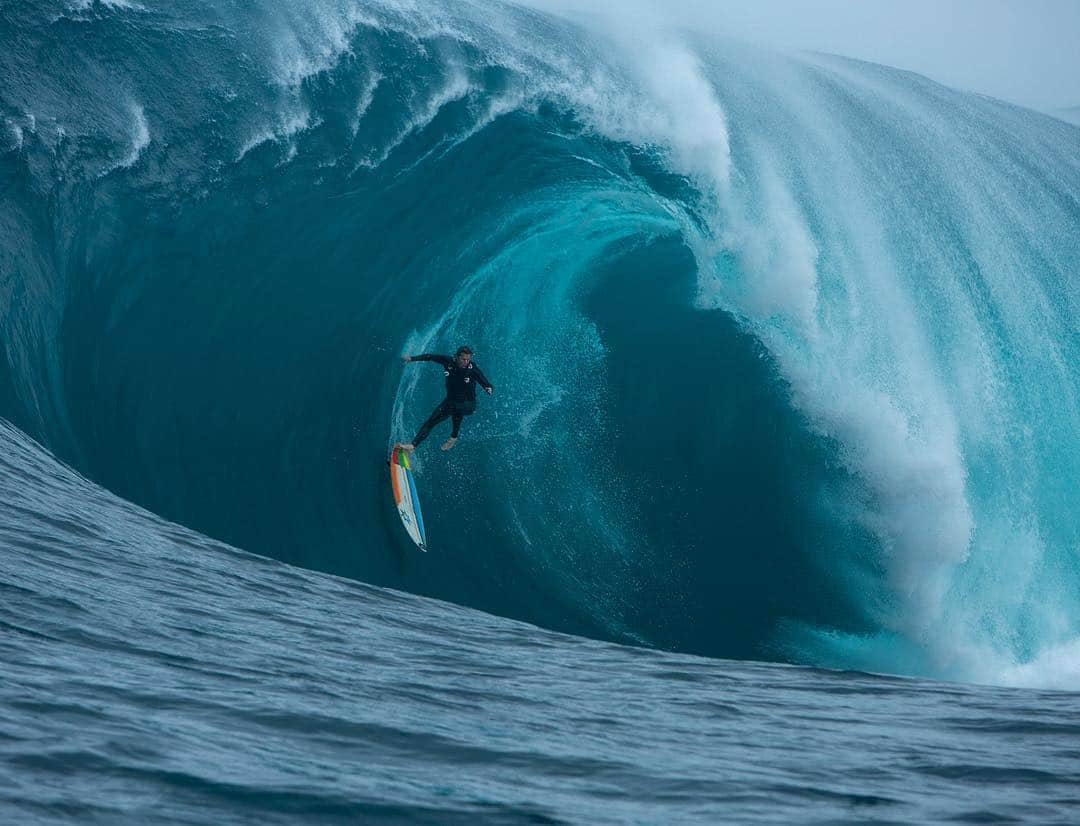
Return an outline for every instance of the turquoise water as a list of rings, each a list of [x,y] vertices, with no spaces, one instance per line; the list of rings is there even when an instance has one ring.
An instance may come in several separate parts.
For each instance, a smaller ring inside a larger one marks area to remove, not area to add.
[[[273,604],[352,585],[392,624],[426,612],[537,639],[569,663],[579,650],[609,652],[595,678],[616,679],[623,662],[667,660],[609,643],[665,650],[695,673],[805,682],[828,694],[857,670],[979,685],[1080,689],[1080,523],[1073,489],[1080,472],[1080,152],[1077,126],[885,67],[822,55],[781,56],[702,34],[646,32],[625,21],[575,23],[500,4],[186,3],[70,2],[7,4],[0,11],[0,408],[11,479],[35,504],[7,505],[4,582],[47,601],[97,572],[106,604],[135,587],[139,602],[181,612],[204,597],[148,583],[127,568],[162,541],[194,588],[216,564],[241,581],[274,571],[263,617],[229,618],[236,636],[274,637]],[[384,460],[390,444],[411,435],[440,397],[442,376],[431,365],[400,365],[401,352],[449,351],[468,342],[497,392],[481,399],[452,454],[439,453],[440,430],[416,457],[431,553],[412,549],[390,504]],[[83,547],[65,528],[25,530],[57,509],[52,455],[91,482],[62,494],[111,523],[88,567],[69,570],[63,559]],[[16,658],[31,657],[47,623],[83,640],[105,618],[78,613],[26,615]],[[1038,695],[902,682],[913,710],[921,693],[993,698],[987,720]],[[17,686],[50,684],[24,661]],[[75,670],[98,649],[90,642],[67,653]],[[341,660],[311,665],[314,686]],[[131,641],[152,656],[171,657],[153,641]],[[120,515],[142,508],[135,537]],[[310,610],[356,615],[354,602]],[[363,644],[336,619],[351,652]],[[963,800],[965,782],[942,793]]]

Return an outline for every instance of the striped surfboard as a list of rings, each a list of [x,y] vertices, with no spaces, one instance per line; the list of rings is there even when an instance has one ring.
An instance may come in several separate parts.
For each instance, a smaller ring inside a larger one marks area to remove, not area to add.
[[[408,534],[421,551],[427,551],[426,538],[420,504],[407,453],[395,445],[392,451],[389,464],[394,498],[399,515]]]

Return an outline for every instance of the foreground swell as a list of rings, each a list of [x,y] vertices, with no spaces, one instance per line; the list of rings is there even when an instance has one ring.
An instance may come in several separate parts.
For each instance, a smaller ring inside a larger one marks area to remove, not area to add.
[[[78,477],[5,422],[0,424],[0,547],[4,677],[0,695],[0,735],[4,742],[0,813],[18,822],[342,822],[543,822],[651,820],[773,822],[807,817],[841,821],[883,817],[902,821],[1014,819],[1067,822],[1075,808],[1076,766],[1068,751],[1075,737],[1076,695],[948,685],[801,668],[708,660],[568,637],[460,607],[312,572],[237,551],[142,511]]]

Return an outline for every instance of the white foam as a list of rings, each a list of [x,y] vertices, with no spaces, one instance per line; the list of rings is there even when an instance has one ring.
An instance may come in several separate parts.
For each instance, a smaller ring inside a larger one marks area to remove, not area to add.
[[[126,156],[100,173],[99,177],[104,177],[119,169],[129,169],[137,163],[143,152],[151,143],[151,138],[148,124],[143,107],[134,101],[128,105],[132,121],[131,145]],[[62,137],[62,130],[58,129],[59,133]]]
[[[240,161],[252,150],[266,143],[292,138],[301,132],[318,125],[321,121],[317,119],[312,122],[310,112],[305,108],[294,111],[287,111],[281,114],[276,122],[258,129],[241,147],[236,157],[236,162]]]
[[[67,5],[69,10],[76,13],[82,13],[88,11],[93,7],[98,6],[114,10],[139,11],[146,11],[145,7],[131,0],[69,0]]]
[[[288,164],[298,156],[298,147],[294,141],[289,143],[286,153],[276,165],[279,167],[284,166]]]
[[[411,135],[425,128],[436,118],[443,107],[453,102],[464,99],[472,89],[469,79],[460,67],[450,67],[450,72],[443,86],[432,93],[409,118],[383,147],[359,162],[358,167],[376,167],[385,161],[394,150]]]
[[[725,116],[711,86],[702,73],[700,63],[691,52],[673,41],[619,28],[613,35],[613,41],[624,58],[632,83],[597,67],[581,81],[569,79],[555,88],[603,134],[615,140],[642,146],[655,146],[663,152],[672,171],[694,180],[705,192],[726,198],[730,185],[731,157]]]
[[[255,132],[240,148],[235,159],[237,163],[242,160],[250,151],[266,143],[274,141],[278,135],[270,128],[262,128]]]
[[[1045,649],[1031,662],[1004,667],[987,675],[990,682],[1020,687],[1045,688],[1074,691],[1080,690],[1080,636],[1071,640]]]
[[[729,205],[727,225],[723,237],[724,246],[737,253],[741,265],[753,274],[742,287],[738,299],[738,309],[741,314],[764,324],[771,319],[782,319],[801,340],[808,342],[819,341],[817,267],[819,252],[800,209],[775,168],[765,161],[759,164],[762,180],[758,195],[761,207],[760,223],[756,227]],[[716,285],[706,278],[698,297],[699,305],[710,306],[706,297]],[[712,249],[706,249],[706,256],[715,254]]]
[[[96,0],[97,3],[107,8],[140,11],[146,11],[145,7],[131,0]]]
[[[143,107],[134,103],[131,110],[134,117],[134,125],[131,150],[128,155],[120,165],[128,169],[136,163],[145,148],[149,145],[151,140],[148,125]]]
[[[517,435],[526,438],[531,437],[533,427],[543,414],[551,408],[558,407],[566,397],[566,391],[558,385],[550,384],[545,387],[539,399],[535,400],[531,406],[522,414],[518,427]]]
[[[374,100],[376,91],[384,76],[376,72],[368,77],[358,99],[353,119],[350,125],[350,134],[355,138],[359,130],[360,124]]]
[[[15,143],[11,149],[14,151],[21,149],[24,143],[24,134],[22,128],[15,122],[9,119],[5,118],[5,124],[11,133]]]
[[[359,26],[379,27],[375,18],[354,6],[329,11],[316,5],[299,16],[291,17],[278,28],[272,77],[274,83],[286,89],[296,90],[308,79],[331,69],[346,55],[351,52],[351,39]]]
[[[456,134],[426,152],[401,171],[408,172],[428,160],[434,155],[441,155],[476,134],[502,116],[522,108],[526,102],[522,93],[515,90],[502,95],[494,96],[488,100],[483,112],[463,131]],[[410,130],[406,135],[424,128],[426,123]],[[393,146],[400,145],[402,139],[395,139]],[[373,162],[368,166],[375,166]],[[388,156],[388,152],[382,159]]]
[[[505,93],[488,97],[483,111],[480,115],[464,134],[458,136],[455,140],[459,142],[466,140],[473,135],[479,132],[501,117],[512,112],[520,110],[528,105],[528,100],[524,91],[520,89],[515,88]]]

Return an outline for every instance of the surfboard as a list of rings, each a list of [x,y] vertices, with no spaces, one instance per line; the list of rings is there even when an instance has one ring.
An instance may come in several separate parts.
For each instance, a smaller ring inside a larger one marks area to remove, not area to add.
[[[407,452],[395,446],[392,451],[389,464],[393,494],[398,513],[408,534],[421,551],[427,551],[426,538],[420,504]]]

